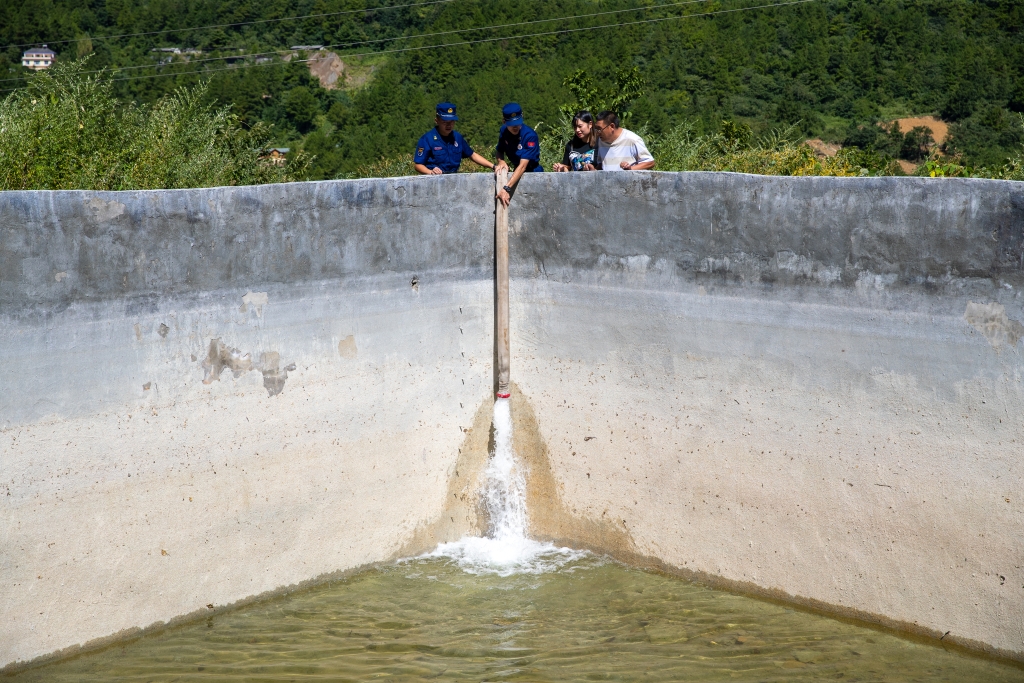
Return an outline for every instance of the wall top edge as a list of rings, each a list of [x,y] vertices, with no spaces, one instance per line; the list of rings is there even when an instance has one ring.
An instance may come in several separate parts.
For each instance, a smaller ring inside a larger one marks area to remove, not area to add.
[[[983,279],[1016,287],[1024,271],[1024,183],[971,179],[782,177],[729,173],[644,173],[530,174],[521,181],[510,211],[512,273],[516,276],[582,280],[580,273],[619,273],[671,283],[711,280],[720,285],[803,285],[837,287],[912,286],[936,293],[953,283]],[[33,191],[0,193],[0,305],[6,310],[89,301],[367,277],[390,273],[441,272],[470,277],[493,266],[493,177],[468,173],[451,176],[347,180],[239,187],[125,192]]]
[[[883,187],[913,186],[940,191],[943,187],[961,185],[978,187],[1002,188],[1024,195],[1024,183],[1019,181],[981,178],[935,178],[912,176],[778,176],[726,171],[686,171],[680,172],[651,170],[647,171],[634,171],[629,174],[607,173],[553,173],[537,174],[527,177],[531,184],[542,181],[555,183],[602,182],[607,183],[624,180],[623,176],[663,179],[686,178],[716,179],[743,178],[770,184],[834,185],[850,187],[878,186]],[[238,192],[275,189],[302,190],[336,187],[342,188],[381,184],[386,185],[406,184],[410,182],[439,184],[450,190],[450,185],[491,185],[493,176],[489,173],[469,172],[437,177],[417,175],[289,182],[258,185],[222,186],[177,189],[123,190],[0,190],[0,201],[7,197],[64,195],[73,196],[113,196]]]

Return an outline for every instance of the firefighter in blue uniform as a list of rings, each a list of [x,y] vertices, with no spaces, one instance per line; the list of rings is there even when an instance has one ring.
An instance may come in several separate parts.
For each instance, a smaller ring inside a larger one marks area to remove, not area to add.
[[[514,190],[523,174],[527,172],[542,172],[543,168],[540,164],[540,142],[537,133],[523,122],[522,108],[516,103],[509,103],[503,107],[502,113],[504,122],[500,130],[496,151],[497,169],[513,167],[513,174],[506,185],[497,193],[497,198],[507,207]]]
[[[431,175],[457,173],[463,158],[469,158],[476,163],[492,170],[494,165],[472,149],[460,133],[454,131],[454,122],[458,120],[455,104],[443,102],[436,106],[435,128],[422,136],[417,144],[414,160],[415,169],[420,173]]]

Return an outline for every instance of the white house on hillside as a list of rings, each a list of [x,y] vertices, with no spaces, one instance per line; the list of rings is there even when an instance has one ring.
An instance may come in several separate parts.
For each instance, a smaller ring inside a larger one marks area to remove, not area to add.
[[[22,66],[26,67],[33,70],[40,70],[50,68],[56,57],[56,53],[45,45],[40,48],[32,48],[26,51],[22,57]]]

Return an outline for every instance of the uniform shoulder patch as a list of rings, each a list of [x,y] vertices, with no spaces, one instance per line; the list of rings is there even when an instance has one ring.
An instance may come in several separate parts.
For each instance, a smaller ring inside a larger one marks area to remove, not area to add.
[[[423,147],[419,147],[417,150],[417,154],[423,154],[424,150],[424,148]]]
[[[535,147],[536,145],[535,141],[529,140],[531,141],[527,141],[527,147]]]

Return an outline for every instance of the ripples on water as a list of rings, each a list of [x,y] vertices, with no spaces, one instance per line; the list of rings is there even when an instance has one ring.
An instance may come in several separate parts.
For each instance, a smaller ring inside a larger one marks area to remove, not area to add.
[[[1022,681],[1022,670],[901,639],[887,634],[619,565],[593,556],[558,550],[538,553],[523,572],[463,570],[464,559],[425,556],[374,569],[330,585],[245,608],[76,659],[25,672],[18,681],[367,681],[820,681]]]

